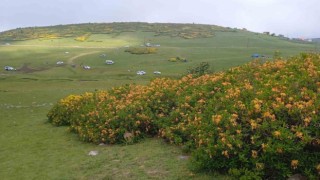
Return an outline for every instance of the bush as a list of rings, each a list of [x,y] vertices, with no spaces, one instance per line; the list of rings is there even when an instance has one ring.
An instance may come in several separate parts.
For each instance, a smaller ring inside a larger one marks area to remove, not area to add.
[[[203,75],[212,73],[210,69],[210,66],[208,62],[201,62],[200,64],[194,67],[188,69],[187,74],[191,74],[195,77],[198,77]]]
[[[132,54],[153,54],[157,53],[157,48],[151,47],[146,47],[142,48],[129,48],[124,51],[127,52],[128,52]]]
[[[168,61],[173,62],[187,62],[187,59],[186,58],[177,56],[178,57],[172,57],[168,59]]]
[[[289,59],[263,63],[255,61],[239,67],[232,68],[228,71],[212,74],[207,74],[197,77],[191,74],[176,80],[163,78],[152,80],[148,86],[130,85],[114,88],[107,92],[99,91],[78,96],[72,95],[58,102],[48,114],[49,121],[57,125],[69,125],[71,130],[77,133],[81,139],[91,142],[124,143],[124,133],[131,132],[134,136],[134,143],[145,137],[158,135],[170,143],[182,146],[193,155],[191,160],[194,170],[209,171],[214,170],[227,173],[239,179],[257,179],[261,178],[278,179],[284,179],[293,174],[299,173],[311,179],[319,178],[320,168],[320,134],[319,130],[320,120],[320,54],[303,54],[302,56]]]

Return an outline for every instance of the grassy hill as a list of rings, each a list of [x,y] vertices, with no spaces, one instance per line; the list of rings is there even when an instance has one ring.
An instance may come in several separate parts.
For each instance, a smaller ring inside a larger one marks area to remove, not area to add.
[[[79,142],[76,136],[70,136],[66,128],[53,128],[47,121],[46,114],[59,99],[71,94],[78,94],[98,89],[107,90],[113,87],[128,84],[146,84],[152,79],[159,77],[165,77],[178,78],[185,74],[188,68],[193,67],[202,62],[208,62],[213,71],[220,71],[252,61],[251,55],[257,53],[265,56],[262,60],[271,60],[275,55],[279,57],[288,57],[296,55],[302,52],[310,52],[319,51],[314,44],[293,42],[276,37],[241,30],[210,25],[176,24],[118,23],[96,24],[64,25],[46,27],[26,28],[21,28],[0,33],[0,101],[0,153],[0,178],[9,179],[103,179],[111,178],[120,179],[147,179],[154,178],[183,179],[187,175],[195,179],[211,179],[217,175],[194,174],[187,169],[187,161],[179,158],[183,153],[180,148],[165,145],[161,140],[147,140],[138,145],[122,146],[117,145],[104,147]],[[156,45],[157,53],[136,55],[124,51],[129,48],[143,48],[145,43]],[[187,58],[187,62],[173,62],[167,61],[173,57]],[[90,150],[97,150],[101,153],[96,157],[91,157],[87,155]],[[13,66],[17,71],[4,71],[3,66]],[[107,59],[114,60],[114,65],[108,65],[104,63]],[[140,70],[144,70],[147,74],[142,76],[135,73]],[[91,66],[91,70],[84,70],[83,65]],[[64,61],[63,65],[57,65],[57,61]],[[161,75],[153,74],[153,71],[160,71]]]

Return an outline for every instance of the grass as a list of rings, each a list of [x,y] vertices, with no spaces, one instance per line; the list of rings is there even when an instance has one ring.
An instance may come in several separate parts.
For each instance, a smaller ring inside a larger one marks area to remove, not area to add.
[[[224,179],[228,177],[212,174],[193,174],[188,168],[188,161],[179,159],[179,155],[184,155],[179,147],[171,146],[158,139],[149,139],[134,145],[99,146],[80,142],[75,135],[70,134],[65,128],[56,128],[46,122],[46,114],[55,102],[70,94],[77,94],[98,89],[108,89],[112,87],[130,83],[145,84],[151,79],[158,77],[151,72],[158,70],[162,72],[161,76],[172,77],[179,77],[185,73],[187,69],[204,61],[208,62],[215,71],[219,71],[251,61],[251,54],[255,53],[264,54],[271,57],[277,49],[285,56],[292,56],[304,51],[314,51],[314,45],[295,43],[279,39],[275,37],[247,32],[216,32],[214,37],[187,40],[178,37],[162,36],[154,36],[154,32],[146,32],[138,31],[109,34],[92,34],[87,42],[78,42],[70,38],[47,40],[36,39],[25,41],[16,41],[7,46],[0,46],[0,68],[9,65],[18,69],[27,66],[31,71],[0,71],[0,175],[1,179],[214,179]],[[161,45],[157,54],[139,55],[134,55],[124,52],[126,45],[137,47],[145,41]],[[188,63],[174,62],[169,62],[168,58],[177,56],[187,57]],[[86,155],[92,150],[99,150],[99,155],[94,157]],[[107,58],[116,61],[114,65],[108,65],[104,63]],[[148,73],[143,76],[136,75],[137,70],[143,70]],[[58,59],[67,63],[62,66],[55,65]],[[85,70],[80,65],[90,65],[92,70]],[[106,53],[106,58],[102,58],[98,55]],[[70,65],[76,63],[76,68]]]

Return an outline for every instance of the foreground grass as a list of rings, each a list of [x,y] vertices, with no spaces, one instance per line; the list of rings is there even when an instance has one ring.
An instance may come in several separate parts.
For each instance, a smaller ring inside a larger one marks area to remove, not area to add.
[[[62,81],[46,82],[30,81],[26,80],[25,82],[12,82],[2,81],[0,85],[0,154],[0,175],[1,179],[184,179],[188,178],[193,179],[200,179],[225,178],[212,174],[192,174],[188,168],[188,160],[179,157],[183,154],[179,147],[169,145],[158,139],[147,139],[139,144],[129,145],[99,146],[80,142],[76,136],[70,135],[66,128],[57,128],[47,123],[46,114],[56,100],[72,93],[80,93],[84,91],[91,91],[95,88],[102,88],[102,86],[112,86],[107,82],[102,83],[100,82],[84,82],[83,86],[79,86],[77,82],[66,82]],[[89,156],[88,153],[94,149],[100,153],[96,156]]]

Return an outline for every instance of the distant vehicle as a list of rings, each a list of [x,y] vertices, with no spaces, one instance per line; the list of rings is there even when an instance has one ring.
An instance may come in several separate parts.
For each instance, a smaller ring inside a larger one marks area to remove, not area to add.
[[[60,65],[64,64],[64,62],[63,61],[59,61],[55,64]]]
[[[252,54],[251,57],[254,58],[259,58],[260,56],[260,54]]]
[[[16,69],[10,66],[6,66],[3,68],[7,71],[15,71]]]
[[[162,73],[159,71],[155,71],[152,73],[159,75]]]
[[[86,65],[82,67],[87,70],[91,69],[91,67]]]
[[[147,73],[144,71],[137,71],[137,75],[145,75]]]
[[[114,64],[114,61],[110,60],[106,60],[106,64],[110,65]]]

